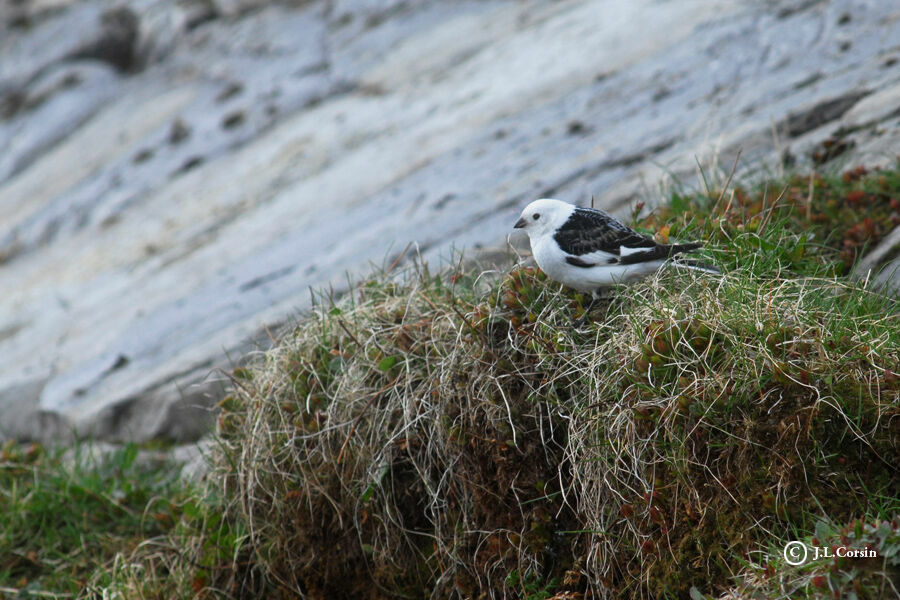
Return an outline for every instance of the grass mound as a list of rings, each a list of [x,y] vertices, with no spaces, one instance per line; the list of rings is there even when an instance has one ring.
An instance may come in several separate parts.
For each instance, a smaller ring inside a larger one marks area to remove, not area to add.
[[[794,177],[777,197],[762,191],[680,197],[641,223],[662,238],[708,239],[709,258],[724,268],[722,278],[669,271],[629,289],[598,310],[585,328],[573,327],[586,302],[530,269],[516,269],[496,284],[459,269],[432,276],[424,266],[397,280],[372,279],[338,305],[322,305],[253,367],[236,371],[234,393],[224,401],[220,420],[222,489],[236,498],[231,515],[247,524],[251,549],[270,582],[286,597],[301,593],[314,597],[698,597],[704,594],[770,597],[798,593],[823,597],[850,580],[858,597],[878,597],[878,590],[897,589],[900,565],[897,547],[900,432],[900,317],[896,301],[839,278],[861,246],[896,220],[897,171],[854,172],[830,179]],[[842,530],[841,543],[868,545],[882,553],[863,578],[848,575],[862,563],[836,561],[826,577],[810,566],[793,568],[777,558],[784,543]],[[828,226],[819,215],[831,214],[841,226]]]
[[[573,558],[558,530],[574,528],[576,520],[560,494],[560,465],[565,464],[567,410],[530,397],[542,376],[540,370],[524,373],[523,364],[505,350],[508,321],[477,314],[473,282],[460,275],[449,287],[423,271],[403,284],[372,282],[360,288],[354,304],[320,311],[280,344],[256,370],[241,372],[235,395],[225,401],[220,427],[234,472],[228,483],[241,499],[243,517],[251,519],[257,550],[283,585],[319,596],[383,597],[390,592],[421,596],[435,588],[469,594],[478,589],[500,587],[513,570],[538,570],[538,564],[570,566]]]

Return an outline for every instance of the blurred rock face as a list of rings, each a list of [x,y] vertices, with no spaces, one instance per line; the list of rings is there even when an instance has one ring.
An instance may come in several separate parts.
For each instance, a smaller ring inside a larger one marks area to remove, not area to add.
[[[449,255],[449,248],[502,242],[523,204],[546,194],[616,209],[674,174],[694,184],[697,158],[709,169],[729,169],[739,147],[745,168],[776,165],[785,157],[802,162],[855,159],[887,163],[900,147],[900,6],[880,0],[850,1],[620,0],[591,2],[399,0],[264,1],[230,0],[14,0],[0,7],[0,435],[49,439],[75,432],[111,439],[193,439],[205,430],[226,369],[309,303],[309,288],[332,284],[338,293],[373,263],[390,262],[412,240],[431,259]],[[842,156],[821,154],[827,138],[838,138]]]

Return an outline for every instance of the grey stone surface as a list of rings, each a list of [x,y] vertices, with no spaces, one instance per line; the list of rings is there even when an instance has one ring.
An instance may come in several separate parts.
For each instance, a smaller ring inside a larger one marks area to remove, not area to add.
[[[0,5],[0,391],[0,435],[49,439],[77,432],[110,440],[197,439],[207,427],[227,369],[309,305],[309,287],[332,285],[339,292],[374,263],[389,262],[412,240],[426,259],[449,255],[450,248],[499,244],[525,202],[545,194],[619,210],[638,197],[653,201],[676,178],[695,185],[698,160],[708,173],[728,169],[740,148],[742,173],[778,169],[783,156],[802,162],[827,138],[839,134],[856,145],[837,161],[892,162],[900,146],[900,4],[880,1],[620,0],[609,1],[467,0],[321,0],[269,2],[249,0],[26,0]]]
[[[165,466],[179,469],[179,474],[184,478],[198,482],[207,476],[211,468],[210,456],[215,442],[207,437],[194,442],[162,449],[138,448],[135,458],[135,465],[143,468],[156,469]],[[100,440],[93,440],[82,443],[65,446],[62,456],[63,464],[70,469],[78,465],[89,468],[101,465],[126,448],[124,444],[107,442]]]
[[[856,264],[852,274],[855,278],[868,281],[876,288],[881,288],[889,293],[900,294],[900,227],[897,227],[874,248]]]

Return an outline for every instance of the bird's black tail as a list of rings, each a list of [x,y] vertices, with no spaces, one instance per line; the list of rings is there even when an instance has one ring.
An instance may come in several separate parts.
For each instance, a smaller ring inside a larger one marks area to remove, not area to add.
[[[670,264],[677,267],[692,270],[714,274],[721,274],[721,271],[713,265],[695,260],[686,258],[679,256],[677,256],[671,260]]]
[[[721,272],[718,268],[710,264],[680,256],[684,252],[689,252],[699,248],[703,245],[697,241],[692,243],[676,244],[669,246],[670,250],[671,264],[677,267],[714,274],[720,274]]]
[[[677,244],[667,245],[662,247],[667,249],[669,257],[673,257],[681,253],[690,252],[699,248],[702,247],[702,243],[696,242],[691,243]]]

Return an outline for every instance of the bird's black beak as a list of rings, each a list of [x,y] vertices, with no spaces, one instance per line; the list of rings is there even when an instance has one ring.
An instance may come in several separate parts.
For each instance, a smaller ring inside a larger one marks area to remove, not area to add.
[[[514,227],[515,229],[519,229],[524,228],[527,224],[525,218],[521,218],[515,223]]]

